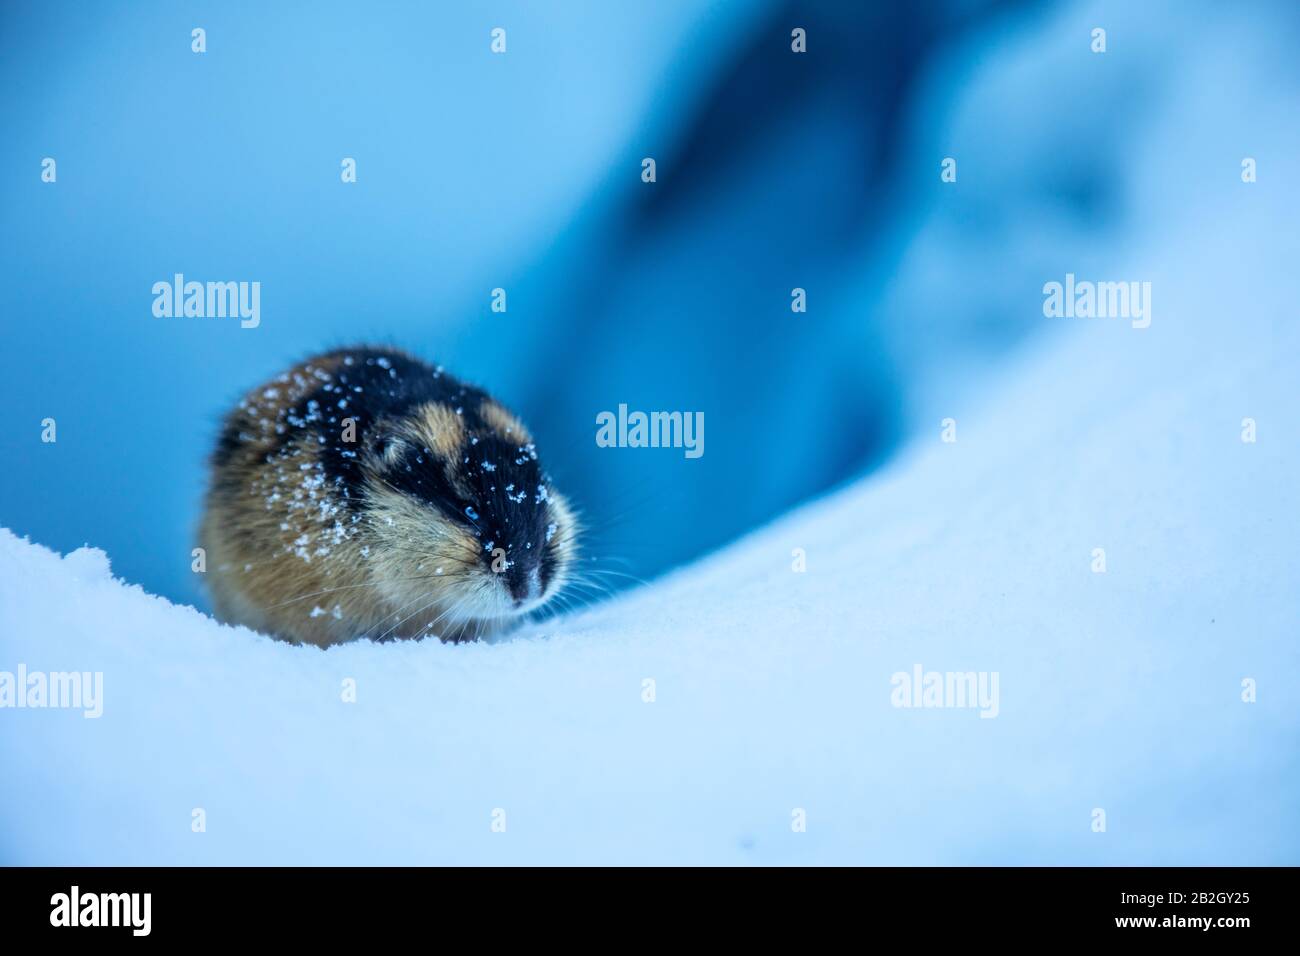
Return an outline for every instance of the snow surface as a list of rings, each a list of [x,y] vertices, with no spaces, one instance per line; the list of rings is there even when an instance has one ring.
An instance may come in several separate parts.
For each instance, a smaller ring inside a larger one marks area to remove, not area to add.
[[[1233,262],[1237,225],[1225,210],[1218,231],[1188,237],[1145,264],[1155,287],[1152,328],[1084,320],[1003,375],[994,398],[958,417],[957,443],[925,435],[887,471],[799,511],[704,561],[611,602],[486,645],[352,644],[325,651],[281,644],[113,580],[105,554],[87,547],[64,557],[0,532],[0,669],[103,671],[103,716],[93,721],[72,710],[0,710],[0,859],[9,863],[1020,863],[1297,864],[1300,572],[1297,511],[1297,328],[1282,284],[1255,289],[1249,310],[1232,280],[1205,287],[1165,279],[1212,254],[1222,275],[1282,274],[1280,261]],[[919,664],[928,670],[998,672],[999,716],[986,720],[974,710],[894,708],[890,676]],[[1258,442],[1240,441],[1242,417],[1257,419]],[[1257,681],[1258,702],[1241,701],[1242,678]],[[1095,547],[1106,549],[1106,573],[1090,570]],[[1092,832],[1093,808],[1106,811],[1107,831]],[[206,832],[191,832],[193,809],[205,810]],[[341,701],[344,680],[356,680],[357,702]],[[794,548],[807,553],[807,572],[792,571]],[[495,810],[505,811],[506,832],[492,831]],[[806,833],[791,828],[798,809],[806,812]],[[643,701],[644,679],[654,679],[654,702]]]

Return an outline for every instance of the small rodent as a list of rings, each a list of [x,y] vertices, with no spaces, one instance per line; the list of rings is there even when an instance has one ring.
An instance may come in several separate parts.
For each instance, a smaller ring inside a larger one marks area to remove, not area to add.
[[[207,556],[207,579],[217,618],[291,641],[326,646],[360,637],[383,639],[434,636],[454,642],[489,634],[548,601],[563,587],[574,562],[578,530],[573,512],[542,470],[532,438],[520,421],[489,395],[402,351],[381,346],[337,349],[300,363],[247,394],[226,418],[211,460],[212,475],[199,537]]]

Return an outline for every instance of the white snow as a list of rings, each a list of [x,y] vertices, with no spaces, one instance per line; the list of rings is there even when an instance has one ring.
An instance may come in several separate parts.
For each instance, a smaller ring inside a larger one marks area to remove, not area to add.
[[[1296,828],[1300,593],[1296,358],[1300,340],[1285,292],[1259,287],[1248,310],[1230,281],[1207,289],[1168,280],[1167,267],[1211,246],[1227,276],[1278,266],[1257,260],[1233,273],[1230,214],[1217,240],[1191,239],[1147,263],[1157,291],[1152,328],[1083,320],[1003,374],[994,399],[957,413],[958,442],[941,443],[938,424],[890,468],[654,585],[489,645],[355,644],[324,651],[292,647],[209,619],[112,578],[105,554],[87,547],[64,557],[0,531],[0,670],[103,672],[102,717],[49,709],[0,709],[0,858],[7,863],[1251,863],[1300,863]],[[997,673],[998,714],[891,706],[891,675],[923,669]],[[1257,420],[1258,442],[1241,442],[1241,418]],[[1258,702],[1242,702],[1242,679],[1257,681]],[[1105,548],[1107,572],[1091,571],[1096,547]],[[1094,808],[1106,811],[1106,832],[1092,832]],[[794,549],[804,549],[807,571],[793,572]],[[194,810],[204,811],[206,832],[191,831]]]

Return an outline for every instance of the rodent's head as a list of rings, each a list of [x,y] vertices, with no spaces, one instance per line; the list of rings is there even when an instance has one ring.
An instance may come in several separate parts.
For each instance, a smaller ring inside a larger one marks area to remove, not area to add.
[[[490,398],[469,395],[463,407],[428,401],[399,417],[375,422],[359,455],[366,484],[368,518],[379,553],[370,555],[395,600],[415,601],[424,596],[446,606],[453,619],[508,618],[540,607],[563,587],[573,563],[578,529],[574,514],[543,471],[529,433],[515,417]]]

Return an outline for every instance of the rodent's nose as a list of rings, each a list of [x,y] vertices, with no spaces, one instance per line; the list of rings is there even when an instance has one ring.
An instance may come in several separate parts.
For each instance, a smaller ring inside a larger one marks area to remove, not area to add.
[[[528,567],[523,566],[521,562],[505,572],[507,588],[516,605],[520,605],[529,601],[534,600],[541,596],[541,586],[539,568],[535,565]]]

